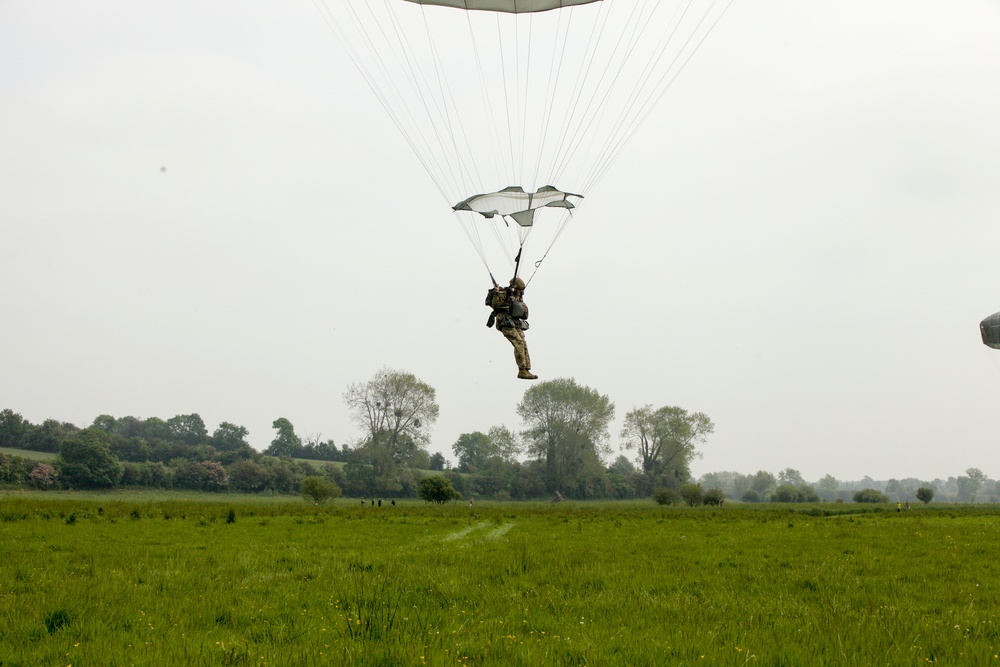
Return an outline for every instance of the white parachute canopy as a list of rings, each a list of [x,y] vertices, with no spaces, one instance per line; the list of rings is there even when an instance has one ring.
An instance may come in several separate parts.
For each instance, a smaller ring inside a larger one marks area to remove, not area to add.
[[[526,193],[520,186],[512,186],[498,192],[475,195],[455,205],[453,211],[475,211],[488,219],[498,215],[510,217],[522,227],[530,227],[534,225],[535,212],[544,207],[570,209],[576,208],[568,197],[582,198],[581,196],[562,192],[551,186],[546,186],[533,193]]]
[[[531,247],[531,258],[544,257],[584,195],[589,195],[727,8],[732,0],[314,0],[447,203],[454,211],[487,268],[503,255],[510,264],[529,237],[544,228],[545,238]],[[556,191],[577,201],[512,209],[512,201],[545,199]]]

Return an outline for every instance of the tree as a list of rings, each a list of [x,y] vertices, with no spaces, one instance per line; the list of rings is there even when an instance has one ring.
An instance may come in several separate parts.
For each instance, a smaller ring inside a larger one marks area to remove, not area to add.
[[[706,505],[721,507],[725,499],[725,495],[722,489],[718,488],[711,488],[706,490],[703,496],[703,503]]]
[[[90,427],[63,442],[60,453],[61,463],[60,477],[71,487],[90,489],[114,487],[119,481],[123,473],[121,464],[112,454],[110,450],[111,436],[100,428]]]
[[[838,480],[831,475],[827,474],[817,482],[817,490],[819,495],[825,500],[832,500],[836,497],[839,486]]]
[[[779,472],[777,480],[779,485],[790,485],[798,487],[804,485],[805,482],[800,472],[791,468],[787,468]]]
[[[514,463],[521,452],[522,446],[515,434],[505,426],[499,425],[490,428],[487,435],[490,441],[492,450],[497,457],[508,463]]]
[[[643,473],[651,479],[661,480],[664,484],[674,486],[690,478],[690,463],[698,454],[695,446],[705,442],[714,429],[712,421],[703,412],[689,413],[680,407],[666,406],[654,410],[651,404],[631,411],[626,415],[620,435],[624,449],[636,449]]]
[[[186,415],[178,415],[167,420],[166,423],[169,429],[171,439],[178,441],[183,442],[189,445],[196,445],[205,443],[208,437],[207,430],[203,420],[198,414],[193,413]]]
[[[680,498],[679,494],[676,489],[662,487],[655,490],[652,497],[655,502],[660,505],[671,505],[676,503]]]
[[[458,459],[458,469],[462,472],[473,472],[479,470],[495,453],[491,440],[486,434],[477,431],[472,433],[462,433],[452,446],[452,450]]]
[[[760,494],[761,498],[765,498],[776,486],[776,479],[774,475],[766,471],[760,470],[752,476],[751,488]]]
[[[868,488],[857,491],[853,496],[854,502],[861,503],[887,503],[888,499],[882,492],[872,488]]]
[[[545,462],[545,481],[549,492],[564,491],[577,486],[580,477],[588,470],[603,469],[600,456],[611,452],[607,442],[609,424],[614,415],[614,405],[609,398],[588,387],[581,386],[572,379],[556,379],[535,385],[527,390],[516,409],[526,428],[523,433],[527,443],[529,454]]]
[[[25,445],[31,426],[19,413],[15,413],[10,409],[5,409],[0,412],[0,447],[20,449],[24,449]]]
[[[294,457],[300,452],[302,445],[300,438],[295,434],[293,425],[288,419],[282,417],[273,421],[272,427],[278,432],[270,445],[264,453],[268,455],[277,457],[284,456]]]
[[[966,470],[966,476],[960,476],[957,480],[958,489],[957,498],[958,502],[975,502],[976,495],[986,479],[986,475],[980,470],[976,468],[970,468]]]
[[[219,452],[252,449],[246,439],[250,433],[245,427],[222,421],[213,433],[211,440],[211,444]]]
[[[634,474],[636,471],[635,467],[629,459],[623,455],[620,455],[608,468],[609,473],[617,474],[624,477]]]
[[[229,468],[230,486],[237,490],[247,492],[260,492],[267,488],[271,478],[268,470],[259,464],[249,460],[241,460],[233,463]]]
[[[680,486],[679,494],[681,498],[687,505],[692,507],[703,504],[704,492],[701,484],[689,483],[685,483]]]
[[[350,384],[343,397],[354,421],[366,431],[361,453],[375,470],[376,477],[388,483],[398,478],[397,467],[404,464],[429,442],[430,429],[440,413],[434,389],[411,374],[383,368],[369,382]]]
[[[935,494],[933,487],[924,486],[920,486],[916,491],[916,496],[918,500],[922,501],[925,505],[929,503],[933,498]]]
[[[304,499],[312,502],[317,505],[325,503],[340,496],[341,492],[340,488],[333,482],[318,476],[308,476],[302,480],[300,487],[300,491]]]
[[[421,479],[419,485],[419,497],[426,501],[442,504],[454,499],[462,497],[453,487],[451,482],[445,477],[441,475],[432,475]]]
[[[799,494],[797,488],[791,484],[784,483],[779,485],[770,496],[771,502],[784,503],[799,502]]]
[[[431,456],[429,462],[429,469],[433,471],[441,471],[445,470],[447,463],[445,456],[439,452],[437,452]]]

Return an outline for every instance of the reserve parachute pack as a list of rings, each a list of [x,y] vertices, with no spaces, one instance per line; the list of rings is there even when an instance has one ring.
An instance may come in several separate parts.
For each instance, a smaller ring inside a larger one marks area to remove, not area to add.
[[[489,290],[485,301],[485,305],[489,306],[495,311],[506,312],[510,310],[512,299],[508,288],[496,286]]]

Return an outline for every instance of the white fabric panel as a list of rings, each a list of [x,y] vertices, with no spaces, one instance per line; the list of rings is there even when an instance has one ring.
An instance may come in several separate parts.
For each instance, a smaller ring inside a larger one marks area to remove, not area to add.
[[[518,186],[513,186],[498,192],[475,195],[454,206],[455,211],[461,210],[477,212],[489,218],[498,215],[512,217],[520,226],[532,226],[535,209],[545,207],[575,208],[567,198],[581,196],[570,193],[565,193],[551,186],[540,188],[536,193],[528,193]]]
[[[418,4],[435,5],[462,9],[512,13],[526,13],[546,11],[565,7],[593,3],[601,0],[406,0]]]

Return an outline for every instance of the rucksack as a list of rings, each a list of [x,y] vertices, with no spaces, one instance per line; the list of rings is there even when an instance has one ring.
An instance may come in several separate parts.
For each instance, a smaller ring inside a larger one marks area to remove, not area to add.
[[[507,312],[510,308],[511,302],[511,296],[507,288],[498,287],[494,287],[489,290],[486,298],[485,305],[489,306],[495,311]]]

